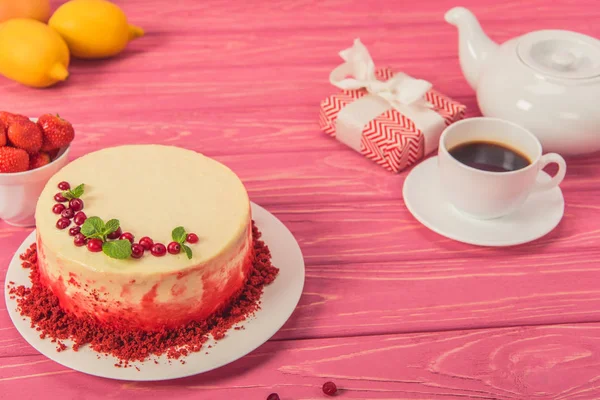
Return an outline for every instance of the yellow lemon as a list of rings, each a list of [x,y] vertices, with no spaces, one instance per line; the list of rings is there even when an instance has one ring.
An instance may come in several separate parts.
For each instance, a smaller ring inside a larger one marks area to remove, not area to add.
[[[129,24],[125,14],[117,5],[105,0],[71,0],[59,7],[51,17],[48,24],[53,28],[65,39],[73,57],[88,59],[107,58],[118,54],[127,46],[128,42],[136,38],[143,36],[144,32],[141,28]]]
[[[16,18],[0,23],[0,74],[8,78],[32,87],[47,87],[65,79],[69,76],[68,69],[70,58],[68,47],[59,34],[45,24],[36,20]]]
[[[0,22],[15,18],[29,18],[38,20],[42,22],[47,22],[50,15],[51,8],[50,5],[49,0],[0,0]]]

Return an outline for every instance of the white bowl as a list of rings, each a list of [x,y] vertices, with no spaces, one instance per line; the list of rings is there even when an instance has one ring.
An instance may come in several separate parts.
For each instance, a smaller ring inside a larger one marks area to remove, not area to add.
[[[35,226],[35,209],[39,197],[48,180],[57,172],[68,163],[68,158],[70,146],[61,149],[54,160],[45,166],[32,170],[16,173],[0,173],[0,219],[9,224],[14,226],[25,227]],[[31,120],[35,122],[36,118]]]

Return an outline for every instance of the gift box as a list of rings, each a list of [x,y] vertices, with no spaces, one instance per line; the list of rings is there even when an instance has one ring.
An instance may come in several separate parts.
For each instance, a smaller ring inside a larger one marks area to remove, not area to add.
[[[353,47],[339,52],[345,62],[334,69],[330,75],[330,82],[342,91],[328,97],[321,102],[319,121],[321,129],[326,133],[392,172],[398,172],[412,165],[437,149],[440,135],[446,126],[463,118],[466,107],[433,89],[431,83],[388,68],[375,68],[367,48],[356,38]]]

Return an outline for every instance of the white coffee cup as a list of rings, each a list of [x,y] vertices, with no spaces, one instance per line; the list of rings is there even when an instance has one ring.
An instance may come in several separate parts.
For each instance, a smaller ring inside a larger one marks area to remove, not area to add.
[[[478,117],[463,120],[452,124],[445,129],[440,138],[438,153],[438,165],[442,188],[447,200],[459,211],[473,218],[480,219],[492,219],[507,215],[519,208],[532,192],[541,192],[557,187],[566,175],[566,162],[561,156],[555,153],[542,154],[542,146],[538,139],[530,132],[517,124],[497,118]],[[531,164],[521,169],[505,172],[493,172],[475,168],[462,163],[452,156],[449,151],[459,145],[474,141],[495,143],[515,150],[528,158]],[[537,180],[538,174],[543,168],[552,163],[558,164],[558,171],[554,177],[542,183]]]

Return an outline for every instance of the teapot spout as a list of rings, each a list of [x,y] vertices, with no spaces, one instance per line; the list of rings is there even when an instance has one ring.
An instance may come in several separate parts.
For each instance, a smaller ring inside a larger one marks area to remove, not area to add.
[[[471,87],[475,90],[484,64],[490,56],[499,49],[499,46],[494,42],[485,34],[473,13],[467,9],[462,7],[455,7],[446,12],[445,16],[445,20],[458,28],[459,38],[459,61],[464,76]]]

